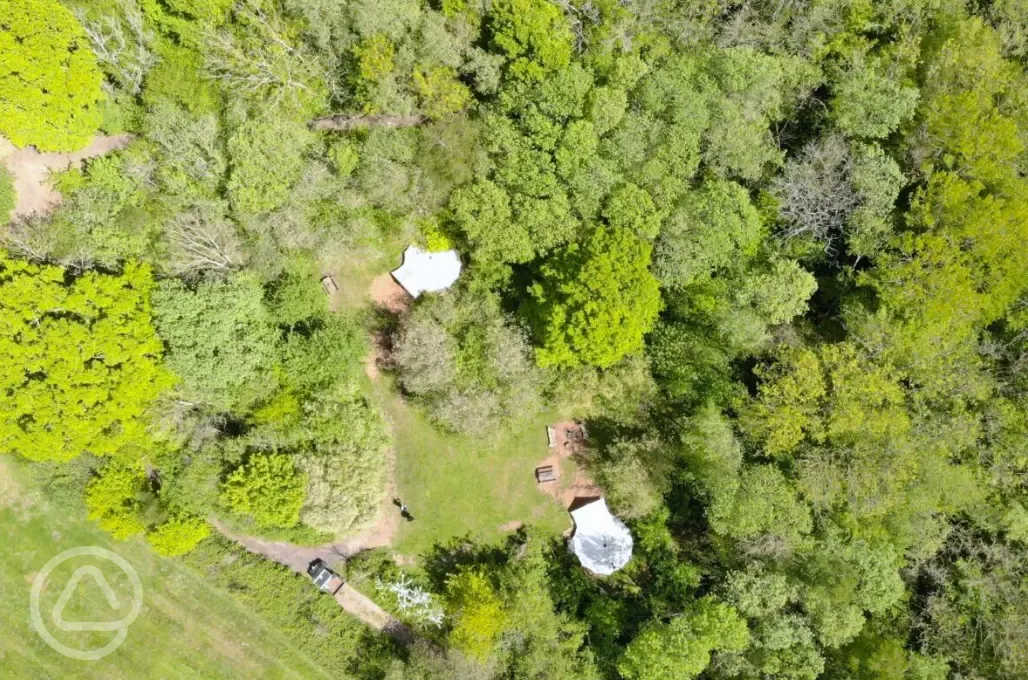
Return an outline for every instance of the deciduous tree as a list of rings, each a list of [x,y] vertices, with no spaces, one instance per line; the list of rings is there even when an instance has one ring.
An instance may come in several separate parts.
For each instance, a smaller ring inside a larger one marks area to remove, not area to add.
[[[18,146],[32,145],[44,151],[71,151],[84,147],[100,125],[101,73],[84,31],[69,9],[55,0],[7,0],[4,9],[4,22],[0,27],[0,91],[0,132]]]

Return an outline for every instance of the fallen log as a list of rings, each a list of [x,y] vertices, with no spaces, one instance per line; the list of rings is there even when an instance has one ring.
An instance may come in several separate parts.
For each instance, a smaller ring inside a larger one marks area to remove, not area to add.
[[[314,130],[332,130],[345,131],[365,127],[388,127],[393,128],[410,127],[418,125],[425,121],[425,117],[420,115],[397,116],[391,115],[371,115],[338,114],[315,119],[309,124]]]

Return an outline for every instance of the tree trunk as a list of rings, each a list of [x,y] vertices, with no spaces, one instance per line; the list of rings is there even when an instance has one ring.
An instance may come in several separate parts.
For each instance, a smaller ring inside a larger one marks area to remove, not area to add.
[[[399,116],[383,115],[376,115],[366,116],[350,114],[339,114],[318,118],[310,122],[310,126],[316,130],[349,130],[357,128],[375,126],[396,128],[416,126],[425,121],[424,116],[418,115]]]

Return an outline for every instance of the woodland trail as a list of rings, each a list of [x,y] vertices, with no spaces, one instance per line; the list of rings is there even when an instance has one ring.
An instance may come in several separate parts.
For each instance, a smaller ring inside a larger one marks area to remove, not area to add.
[[[306,547],[283,542],[271,541],[236,533],[217,520],[212,520],[212,524],[221,534],[242,546],[247,550],[283,565],[306,577],[308,564],[319,557],[331,566],[361,551],[346,541],[327,545]],[[401,643],[408,644],[413,641],[413,634],[404,624],[391,616],[373,601],[346,583],[334,596],[336,600],[343,609],[369,626],[392,637]]]
[[[235,533],[218,520],[212,520],[212,524],[220,533],[253,553],[261,555],[306,576],[308,565],[315,559],[321,559],[331,566],[365,550],[390,546],[399,524],[400,517],[392,502],[395,492],[394,474],[395,462],[393,449],[386,450],[386,463],[389,470],[387,486],[375,524],[367,530],[351,538],[318,546],[303,546]],[[413,641],[413,634],[405,625],[392,617],[368,597],[346,584],[334,596],[342,608],[366,624],[389,635],[401,643],[407,644]],[[394,313],[402,312],[409,304],[410,299],[389,274],[383,274],[372,283],[369,294],[373,303]],[[381,352],[380,339],[372,337],[372,349],[365,363],[369,378],[374,381],[378,376],[378,362]]]
[[[0,138],[0,162],[11,173],[17,198],[16,205],[9,218],[22,219],[35,215],[45,215],[61,203],[62,197],[49,181],[51,173],[77,167],[84,161],[124,147],[135,137],[129,133],[110,136],[96,136],[86,148],[72,153],[42,153],[30,146],[18,149],[5,139]]]

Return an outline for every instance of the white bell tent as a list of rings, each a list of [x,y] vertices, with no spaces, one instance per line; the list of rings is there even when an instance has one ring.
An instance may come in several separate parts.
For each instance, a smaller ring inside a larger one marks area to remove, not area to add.
[[[625,566],[632,557],[633,539],[629,530],[624,523],[611,514],[604,499],[600,498],[584,505],[571,512],[575,525],[575,531],[570,543],[570,547],[585,568],[594,573],[601,575],[609,575]]]
[[[440,252],[427,252],[410,245],[405,251],[402,266],[392,272],[392,277],[415,299],[425,292],[438,292],[449,288],[459,277],[462,266],[457,251],[451,250]]]

